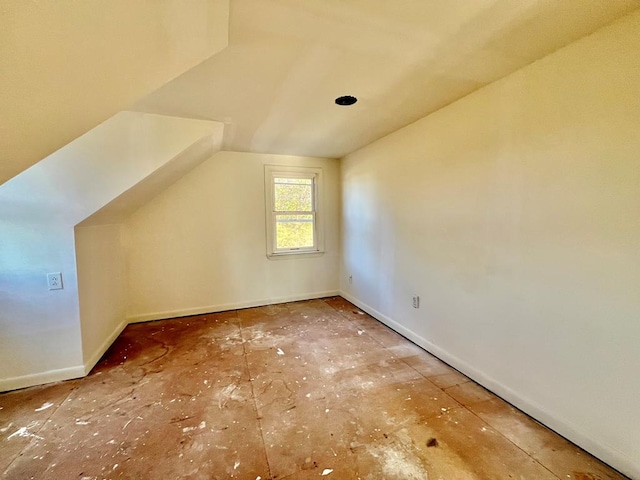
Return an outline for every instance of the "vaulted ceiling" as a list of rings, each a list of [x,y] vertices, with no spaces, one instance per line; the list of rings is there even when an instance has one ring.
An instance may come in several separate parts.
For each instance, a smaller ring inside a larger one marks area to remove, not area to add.
[[[336,157],[340,157],[428,114],[586,35],[640,6],[639,0],[350,0],[231,0],[229,47],[137,103],[133,107],[142,111],[222,121],[226,124],[223,146],[226,150]],[[355,95],[360,100],[350,108],[334,105],[334,99],[343,94]]]
[[[104,2],[63,0],[48,2],[0,0],[0,185],[123,109],[225,122],[223,148],[227,150],[334,157],[340,157],[426,115],[526,65],[640,7],[640,0],[213,0],[135,2],[115,0]],[[343,94],[356,95],[360,101],[350,107],[336,106],[333,99]]]

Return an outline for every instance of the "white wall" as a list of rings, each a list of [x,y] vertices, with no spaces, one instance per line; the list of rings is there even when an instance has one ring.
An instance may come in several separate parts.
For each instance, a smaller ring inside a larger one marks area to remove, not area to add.
[[[339,162],[329,159],[227,152],[220,152],[196,168],[128,218],[128,250],[129,320],[136,321],[223,310],[333,294],[338,291],[339,247]],[[271,260],[266,257],[264,164],[322,167],[324,177],[323,207],[326,232],[325,242],[326,252],[318,256],[296,256]]]
[[[0,391],[84,375],[85,371],[83,359],[74,236],[74,226],[176,158],[182,158],[181,153],[208,136],[221,140],[222,127],[220,123],[130,112],[122,112],[9,181],[0,186],[0,330]],[[47,290],[46,276],[47,272],[62,272],[64,289],[52,291]]]
[[[640,409],[638,405],[640,357],[640,11],[346,157],[342,165],[343,217],[343,259],[340,285],[344,295],[548,425],[635,478],[640,478]],[[421,295],[421,309],[411,308],[411,294]],[[345,280],[353,274],[353,285]]]
[[[0,184],[78,137],[142,97],[226,47],[228,43],[229,0],[190,0],[186,9],[182,0],[163,0],[132,2],[128,0],[92,1],[57,0],[44,2],[0,0],[0,112]]]
[[[93,367],[126,325],[126,311],[127,307],[124,227],[120,224],[113,225],[100,225],[75,228],[75,239],[82,346],[84,366]]]

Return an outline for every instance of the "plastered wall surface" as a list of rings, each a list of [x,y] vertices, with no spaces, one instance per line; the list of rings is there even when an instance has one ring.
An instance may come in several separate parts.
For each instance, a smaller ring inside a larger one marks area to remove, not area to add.
[[[100,1],[92,0],[83,1],[61,0],[44,2],[0,0],[0,109],[3,113],[0,119],[0,184],[59,149],[147,94],[226,47],[228,43],[229,0],[191,0],[187,9],[180,0],[161,0],[150,2],[132,2],[125,0]]]
[[[0,186],[0,330],[0,390],[13,389],[50,381],[82,376],[85,372],[79,301],[74,226],[170,162],[190,146],[217,132],[220,139],[221,125],[215,122],[185,119],[133,112],[121,112],[39,163]],[[50,272],[62,272],[64,289],[48,291],[46,275]],[[96,339],[85,331],[85,345],[95,343]],[[96,311],[97,304],[92,307],[85,303],[84,311]],[[104,258],[95,258],[96,262],[105,261],[111,253]],[[105,290],[100,293],[107,296],[113,293]],[[101,302],[97,294],[92,301]],[[94,351],[88,357],[95,358]]]
[[[333,294],[338,291],[339,247],[339,165],[337,160],[303,157],[227,152],[219,152],[134,213],[127,221],[128,248],[127,253],[129,296],[129,321],[137,321],[221,310]],[[300,256],[271,260],[266,257],[264,173],[264,164],[321,167],[323,172],[324,182],[321,217],[326,230],[325,253],[318,256]]]
[[[126,315],[127,303],[124,228],[122,224],[75,227],[75,242],[78,282],[78,290],[83,358],[83,364],[93,366],[126,325]]]
[[[526,411],[632,477],[640,479],[640,410],[638,406],[640,359],[640,220],[640,12],[635,13],[461,100],[344,158],[342,165],[343,219],[343,258],[340,289],[350,299]],[[421,295],[420,309],[412,309],[412,295]]]

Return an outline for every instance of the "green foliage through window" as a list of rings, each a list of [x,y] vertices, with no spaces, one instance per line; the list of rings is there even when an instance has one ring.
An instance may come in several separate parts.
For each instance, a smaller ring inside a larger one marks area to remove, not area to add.
[[[275,177],[273,181],[274,195],[274,210],[276,226],[276,246],[277,250],[286,249],[313,248],[315,244],[314,237],[315,233],[314,223],[315,219],[314,196],[314,183],[312,178],[291,178]]]
[[[280,211],[309,212],[313,211],[313,184],[312,179],[304,178],[274,178],[275,210]]]
[[[314,246],[314,236],[313,215],[276,215],[276,233],[277,249],[309,248]]]

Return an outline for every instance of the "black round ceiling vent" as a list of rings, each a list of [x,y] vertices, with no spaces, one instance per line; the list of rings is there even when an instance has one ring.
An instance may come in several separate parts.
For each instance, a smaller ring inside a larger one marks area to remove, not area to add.
[[[357,98],[353,96],[349,95],[344,95],[346,96],[342,96],[335,99],[335,103],[338,105],[343,106],[349,106],[354,104],[357,102]]]

